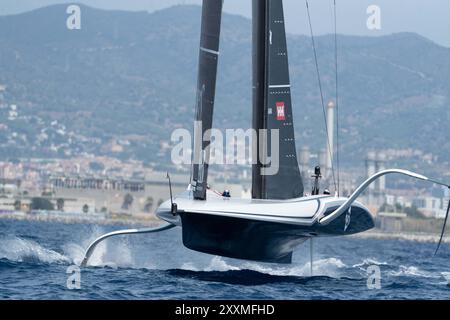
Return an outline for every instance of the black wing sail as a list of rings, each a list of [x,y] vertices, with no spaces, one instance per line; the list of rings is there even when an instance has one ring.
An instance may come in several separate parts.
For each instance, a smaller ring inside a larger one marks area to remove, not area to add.
[[[259,134],[257,146],[258,162],[252,167],[252,197],[262,199],[289,199],[303,196],[303,184],[298,164],[295,143],[291,99],[286,37],[282,0],[253,0],[253,127],[258,133],[267,128],[269,136],[266,140]],[[268,158],[270,154],[261,148],[274,152],[271,145],[270,132],[278,128],[279,136],[279,147],[278,172],[274,174],[263,174],[261,170],[269,162],[264,157]]]
[[[210,138],[208,135],[212,126],[216,82],[218,58],[219,54],[219,44],[222,8],[223,0],[203,0],[202,9],[201,36],[200,43],[197,91],[196,112],[196,123],[194,137],[194,153],[193,176],[193,189],[194,199],[206,200],[207,177],[208,171]]]

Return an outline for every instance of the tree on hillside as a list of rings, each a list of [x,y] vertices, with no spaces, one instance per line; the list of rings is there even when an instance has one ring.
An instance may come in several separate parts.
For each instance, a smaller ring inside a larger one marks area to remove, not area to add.
[[[410,217],[417,218],[425,218],[425,215],[419,210],[418,209],[415,205],[410,206],[412,207],[408,207],[404,208],[404,212]]]
[[[31,209],[34,210],[54,210],[54,206],[51,202],[51,201],[45,198],[39,197],[33,197],[31,201]]]
[[[43,191],[41,195],[43,196],[41,197],[51,197],[53,196],[53,192],[51,191],[45,190],[47,191]]]
[[[19,200],[15,200],[14,205],[14,210],[19,211],[21,210],[21,201]]]
[[[132,204],[134,199],[132,195],[129,193],[127,193],[124,197],[123,203],[122,205],[122,209],[126,210],[130,209],[130,208]]]
[[[58,198],[57,201],[56,206],[57,204],[57,210],[60,211],[64,211],[64,203],[65,205],[64,199],[60,198]]]
[[[150,213],[153,207],[153,205],[154,199],[151,197],[147,197],[144,207],[144,211],[148,213]]]

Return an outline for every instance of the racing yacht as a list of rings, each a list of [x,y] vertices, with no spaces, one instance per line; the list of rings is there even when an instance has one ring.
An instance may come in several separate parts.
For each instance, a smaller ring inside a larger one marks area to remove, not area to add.
[[[275,174],[267,174],[267,154],[252,165],[252,199],[231,198],[228,193],[218,194],[210,189],[207,182],[211,140],[209,135],[213,120],[220,32],[223,0],[203,0],[196,107],[196,121],[202,124],[195,132],[194,159],[191,181],[184,193],[172,197],[169,175],[170,199],[161,204],[155,214],[167,223],[157,228],[121,230],[109,233],[98,238],[89,247],[81,265],[86,265],[96,245],[105,239],[116,235],[159,232],[175,227],[181,227],[183,243],[186,247],[200,252],[234,258],[273,263],[291,263],[294,248],[311,238],[349,235],[366,231],[374,227],[374,221],[368,209],[355,199],[373,182],[384,175],[394,173],[449,186],[410,171],[398,169],[390,169],[379,172],[368,178],[348,198],[327,192],[320,194],[317,182],[320,177],[320,167],[315,170],[315,186],[310,195],[306,195],[298,163],[294,133],[285,27],[282,0],[252,0],[252,76],[253,80],[252,127],[257,132],[277,132],[279,136],[279,166]],[[270,150],[270,140],[265,136],[257,133],[254,154],[264,154],[261,149]]]

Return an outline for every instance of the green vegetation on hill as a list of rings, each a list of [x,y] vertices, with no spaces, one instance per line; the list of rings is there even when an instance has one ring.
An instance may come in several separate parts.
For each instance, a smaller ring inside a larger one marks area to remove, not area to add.
[[[169,141],[172,130],[178,127],[191,128],[193,118],[200,24],[200,8],[196,6],[178,6],[153,13],[137,12],[105,11],[82,6],[82,30],[66,29],[66,5],[57,5],[18,15],[0,17],[0,84],[8,86],[3,100],[18,105],[18,119],[9,120],[8,108],[0,109],[0,123],[8,126],[0,134],[0,153],[2,158],[29,156],[63,157],[88,152],[158,162],[169,157],[171,150],[161,150],[162,143]],[[361,162],[369,148],[412,148],[434,153],[440,161],[449,162],[450,138],[448,128],[450,121],[450,50],[415,34],[403,33],[380,37],[339,36],[339,58],[342,154],[343,162]],[[251,127],[251,22],[244,18],[224,13],[215,116],[215,126],[222,128]],[[288,36],[295,123],[298,146],[307,145],[315,151],[325,146],[324,127],[310,39],[304,36]],[[326,100],[334,97],[334,65],[333,39],[330,35],[317,38],[318,55]],[[122,146],[122,151],[114,152],[106,145],[113,142]]]

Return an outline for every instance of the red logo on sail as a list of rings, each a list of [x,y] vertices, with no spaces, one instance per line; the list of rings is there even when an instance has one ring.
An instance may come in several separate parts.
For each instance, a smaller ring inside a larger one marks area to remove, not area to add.
[[[285,119],[285,106],[284,102],[276,102],[276,108],[277,114],[276,119],[280,121],[286,120]]]

